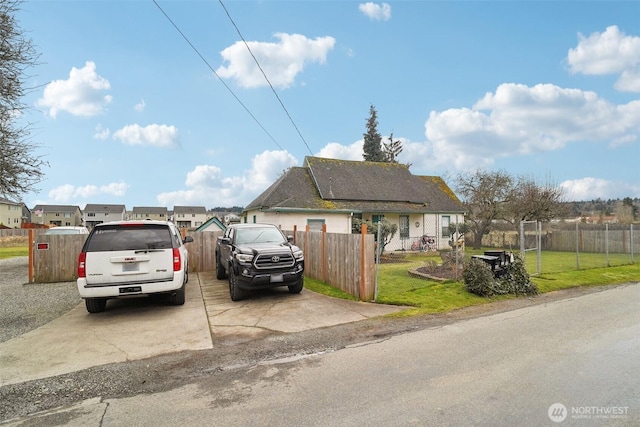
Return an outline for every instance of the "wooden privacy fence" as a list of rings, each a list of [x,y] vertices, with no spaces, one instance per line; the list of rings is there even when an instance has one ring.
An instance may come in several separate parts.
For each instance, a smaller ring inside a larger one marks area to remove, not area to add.
[[[305,276],[319,280],[365,301],[372,301],[375,297],[375,251],[374,236],[365,232],[367,228],[363,227],[363,234],[340,234],[306,230],[302,231],[284,232],[294,236],[295,243],[305,252]],[[35,242],[30,249],[30,282],[43,283],[70,281],[76,280],[78,256],[87,235],[47,235],[39,234],[30,236],[30,241]],[[193,242],[186,244],[189,254],[189,272],[215,271],[215,247],[216,239],[222,232],[204,232],[192,233],[186,232],[194,238]]]
[[[77,263],[78,257],[87,235],[49,235],[39,234],[35,237],[30,233],[29,241],[34,243],[30,246],[29,253],[29,282],[45,283],[71,281],[77,279]]]

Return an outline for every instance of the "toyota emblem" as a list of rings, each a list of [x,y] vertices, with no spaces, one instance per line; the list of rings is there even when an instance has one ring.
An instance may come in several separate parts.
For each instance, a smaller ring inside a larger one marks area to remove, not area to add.
[[[279,262],[280,258],[279,256],[273,256],[271,259],[272,262],[275,263]]]

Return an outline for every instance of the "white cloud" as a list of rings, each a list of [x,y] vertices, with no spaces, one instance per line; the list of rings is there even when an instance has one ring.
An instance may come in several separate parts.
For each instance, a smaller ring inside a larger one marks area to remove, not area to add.
[[[574,201],[594,200],[599,198],[604,199],[632,197],[633,198],[640,197],[640,184],[634,184],[621,182],[617,182],[591,177],[588,177],[580,179],[563,181],[560,186],[564,191],[567,200]]]
[[[391,16],[391,6],[387,3],[378,4],[371,2],[363,3],[358,6],[358,7],[361,12],[368,17],[373,20],[386,21],[390,20]]]
[[[58,111],[65,111],[76,116],[92,116],[101,114],[113,98],[109,95],[103,95],[102,92],[110,89],[110,82],[96,73],[96,66],[94,62],[87,61],[84,67],[80,69],[73,67],[67,80],[54,80],[45,87],[42,98],[36,101],[36,106],[47,108],[50,116],[56,118]]]
[[[143,98],[139,103],[135,104],[134,109],[135,111],[140,112],[144,111],[146,104]]]
[[[363,160],[363,140],[359,140],[348,146],[346,146],[333,142],[328,144],[319,151],[315,156],[335,159],[359,161]]]
[[[565,89],[549,84],[543,84],[532,87],[516,84],[501,84],[494,93],[488,93],[471,108],[450,109],[442,112],[432,111],[425,124],[427,141],[427,154],[432,167],[453,166],[457,169],[467,169],[490,166],[496,157],[506,157],[560,149],[569,143],[582,142],[606,142],[613,146],[637,140],[640,133],[640,100],[621,105],[614,105],[598,97],[596,93],[573,89]]]
[[[640,37],[634,36],[627,36],[614,25],[609,27],[602,33],[594,33],[587,37],[580,34],[578,46],[569,50],[567,59],[572,73],[580,73],[592,75],[621,74],[620,78],[615,85],[616,90],[635,92],[640,92]]]
[[[95,132],[94,137],[95,139],[104,140],[108,139],[110,135],[110,131],[108,128],[104,128],[103,129],[101,125],[98,125]]]
[[[327,53],[334,48],[335,39],[331,37],[319,37],[315,39],[311,39],[299,34],[278,33],[273,36],[280,40],[276,43],[251,41],[247,42],[251,50],[273,86],[283,89],[290,87],[294,82],[297,75],[303,71],[305,64],[310,62],[323,64],[326,60]],[[241,87],[251,88],[268,86],[268,84],[244,43],[239,41],[221,51],[222,59],[230,64],[226,67],[222,66],[215,71],[220,77],[235,79]]]
[[[178,129],[173,126],[153,124],[143,127],[137,124],[128,125],[113,133],[113,139],[117,139],[126,144],[133,145],[146,145],[162,147],[173,147],[179,145]]]
[[[157,196],[158,201],[162,206],[189,205],[220,206],[246,206],[269,186],[287,169],[299,163],[288,151],[266,151],[252,158],[252,167],[240,176],[224,177],[222,171],[219,167],[210,165],[199,165],[187,174],[185,182],[187,189],[162,193]]]
[[[90,184],[77,187],[70,184],[66,184],[56,187],[49,191],[48,195],[50,199],[56,202],[63,203],[80,199],[88,199],[92,197],[105,195],[118,196],[124,196],[129,186],[128,184],[121,182],[116,183],[110,183],[106,185],[98,186]]]

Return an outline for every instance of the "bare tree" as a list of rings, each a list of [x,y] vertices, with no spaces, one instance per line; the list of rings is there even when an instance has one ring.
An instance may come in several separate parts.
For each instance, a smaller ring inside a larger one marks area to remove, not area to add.
[[[562,201],[564,194],[563,189],[548,182],[544,184],[537,184],[533,178],[522,176],[517,179],[517,182],[513,189],[507,211],[503,219],[511,223],[519,230],[520,221],[548,221],[563,215],[564,211]]]
[[[21,3],[21,0],[0,0],[0,195],[9,198],[18,199],[22,194],[35,190],[35,185],[43,180],[44,174],[42,168],[48,164],[39,156],[34,153],[37,147],[29,141],[31,124],[23,122],[24,114],[26,107],[22,99],[29,89],[25,88],[26,70],[30,67],[35,66],[38,56],[30,40],[25,37],[15,17]]]
[[[474,172],[460,174],[456,180],[456,189],[464,204],[467,209],[466,221],[469,225],[472,236],[472,248],[477,249],[481,248],[483,235],[488,233],[494,220],[502,219],[506,214],[513,191],[513,178],[504,171],[492,172],[478,170]]]
[[[382,142],[383,147],[382,149],[386,162],[391,163],[398,163],[397,158],[403,150],[402,143],[400,140],[393,140],[393,134],[392,132],[388,138],[388,142]]]

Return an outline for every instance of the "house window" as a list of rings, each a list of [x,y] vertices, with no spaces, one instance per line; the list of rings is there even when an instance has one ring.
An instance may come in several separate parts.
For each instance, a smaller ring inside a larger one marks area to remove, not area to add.
[[[375,224],[383,220],[384,219],[384,215],[372,215],[372,223]]]
[[[449,237],[450,235],[448,227],[449,227],[451,219],[450,216],[442,216],[441,219],[441,229],[442,231],[441,236],[444,237]]]
[[[323,219],[308,219],[307,222],[310,231],[322,231],[325,220]]]
[[[257,218],[256,215],[253,215],[253,223],[256,223],[257,222]]]
[[[95,213],[87,213],[87,216],[90,217],[95,217]]]
[[[408,239],[410,231],[409,230],[409,216],[407,215],[400,215],[399,218],[399,233],[400,239]]]

